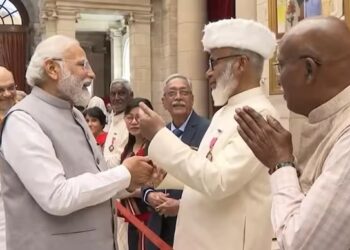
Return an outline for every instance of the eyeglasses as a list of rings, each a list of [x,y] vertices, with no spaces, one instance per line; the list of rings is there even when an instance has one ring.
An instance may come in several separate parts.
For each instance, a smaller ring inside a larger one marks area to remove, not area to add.
[[[0,87],[0,95],[3,95],[7,92],[11,93],[11,94],[16,92],[16,86],[15,84],[11,84],[11,85],[3,87]]]
[[[138,115],[134,116],[130,114],[128,116],[127,114],[124,118],[127,123],[131,123],[135,120],[138,124],[139,120],[139,116]]]
[[[219,61],[224,59],[238,57],[242,56],[242,54],[235,54],[237,55],[232,55],[216,58],[214,59],[210,57],[208,62],[209,68],[210,70],[214,70],[214,68],[218,62]]]
[[[83,69],[83,70],[87,71],[91,69],[91,66],[88,60],[86,59],[79,61],[75,64],[78,66],[82,67]],[[71,59],[56,58],[52,58],[52,60],[57,61],[63,61],[61,62],[68,61],[74,61]]]
[[[190,95],[191,95],[192,92],[188,90],[180,89],[176,90],[170,90],[164,94],[170,98],[173,98],[177,96],[178,94],[178,92],[181,97],[186,97]]]
[[[297,58],[293,58],[286,60],[282,61],[284,62],[277,61],[273,63],[274,68],[275,66],[275,71],[278,76],[280,75],[283,68],[286,64],[298,61],[299,60],[307,59],[308,58],[314,61],[317,66],[321,66],[322,64],[319,60],[313,57],[304,55]]]

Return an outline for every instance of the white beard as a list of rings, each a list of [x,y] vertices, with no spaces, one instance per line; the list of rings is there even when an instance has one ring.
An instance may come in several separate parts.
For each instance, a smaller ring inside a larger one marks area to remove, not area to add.
[[[212,89],[211,93],[213,98],[214,104],[214,106],[222,106],[226,104],[228,100],[232,95],[238,86],[238,82],[231,71],[232,66],[233,62],[231,62],[227,64],[225,69],[221,76],[217,78],[215,89]]]
[[[58,89],[64,97],[65,97],[70,100],[73,104],[77,106],[81,106],[85,108],[88,104],[91,97],[91,96],[88,90],[84,85],[85,81],[84,80],[80,80],[77,76],[72,75],[68,70],[64,69],[62,74],[62,78],[59,82],[58,85]]]

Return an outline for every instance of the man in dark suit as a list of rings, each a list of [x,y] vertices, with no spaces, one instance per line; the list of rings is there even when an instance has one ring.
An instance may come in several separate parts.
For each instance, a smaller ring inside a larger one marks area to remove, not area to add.
[[[173,121],[166,126],[185,143],[194,148],[198,148],[199,145],[209,125],[209,120],[208,120],[197,115],[193,108],[194,97],[192,91],[192,86],[190,80],[185,76],[178,74],[172,74],[165,81],[164,94],[162,98],[163,107],[170,113]],[[144,202],[151,206],[153,209],[148,225],[150,229],[160,236],[167,243],[172,246],[173,242],[177,216],[182,192],[182,190],[169,189],[165,190],[157,190],[150,188],[142,189]],[[146,250],[156,250],[157,248],[150,242],[146,240]]]

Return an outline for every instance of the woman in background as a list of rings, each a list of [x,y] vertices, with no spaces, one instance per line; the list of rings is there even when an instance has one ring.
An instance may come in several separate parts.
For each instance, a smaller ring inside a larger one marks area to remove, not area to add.
[[[107,136],[107,133],[103,131],[104,128],[106,124],[106,116],[102,110],[100,108],[96,107],[86,109],[83,113],[89,127],[95,138],[97,143],[101,148],[103,151],[103,147]]]
[[[142,102],[146,104],[149,108],[153,109],[151,103],[148,99],[142,98],[134,98],[126,106],[124,119],[129,133],[129,138],[127,143],[121,156],[121,162],[126,158],[136,155],[141,156],[146,156],[149,143],[140,133],[139,114],[139,103]],[[140,220],[146,224],[150,215],[147,209],[147,205],[142,201],[141,196],[141,192],[139,188],[129,197],[121,200],[121,203],[133,214]],[[128,229],[128,242],[129,250],[140,250],[145,249],[144,244],[145,239],[143,234],[139,233],[137,229],[131,224],[129,224]]]

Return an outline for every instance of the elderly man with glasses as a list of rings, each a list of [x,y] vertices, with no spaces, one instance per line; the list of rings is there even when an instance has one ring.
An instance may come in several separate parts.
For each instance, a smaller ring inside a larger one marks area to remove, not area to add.
[[[9,250],[59,250],[63,249],[90,250],[115,250],[113,231],[111,198],[126,189],[130,191],[148,182],[153,173],[153,167],[148,163],[148,159],[141,157],[130,157],[119,166],[108,170],[105,161],[83,116],[74,106],[78,102],[87,104],[90,98],[88,88],[95,76],[88,62],[84,51],[76,40],[65,36],[55,35],[41,42],[36,49],[28,67],[26,75],[27,81],[33,88],[31,94],[11,108],[5,117],[0,135],[0,159],[2,192],[6,217],[6,243]]]
[[[163,107],[170,113],[172,121],[171,123],[167,124],[167,128],[173,132],[176,136],[180,138],[182,142],[193,148],[198,148],[199,145],[209,125],[209,121],[205,118],[201,117],[193,110],[194,96],[192,92],[192,83],[186,76],[179,74],[171,74],[164,82],[163,96],[162,99]],[[149,227],[171,246],[173,245],[174,235],[177,218],[182,191],[180,187],[172,188],[169,185],[167,189],[156,190],[152,188],[147,188],[143,189],[143,200],[153,208],[148,224]],[[150,242],[146,240],[146,250],[153,250],[158,249]],[[183,185],[181,185],[182,190]]]
[[[210,125],[199,147],[198,151],[194,151],[177,139],[175,135],[166,129],[160,116],[142,105],[143,113],[140,121],[142,131],[151,141],[149,149],[149,156],[156,165],[162,167],[170,174],[185,184],[179,210],[174,242],[174,249],[189,250],[210,250],[214,249],[227,250],[237,249],[256,250],[271,250],[272,232],[270,218],[271,198],[268,171],[262,165],[239,135],[237,131],[237,124],[232,122],[235,109],[250,104],[263,115],[276,115],[276,111],[264,94],[260,86],[260,82],[264,61],[272,56],[276,45],[275,35],[266,27],[254,21],[239,19],[230,19],[208,24],[205,28],[203,40],[204,49],[210,53],[209,67],[207,75],[215,106],[223,106],[214,116]]]

